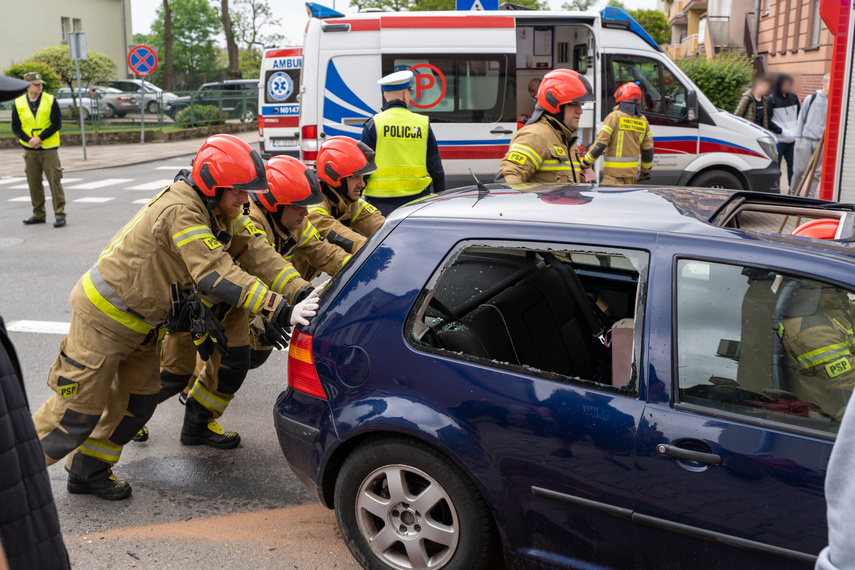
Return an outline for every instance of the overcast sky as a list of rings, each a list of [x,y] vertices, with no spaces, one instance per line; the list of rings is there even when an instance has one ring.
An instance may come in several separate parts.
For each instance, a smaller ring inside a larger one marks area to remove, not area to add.
[[[281,32],[286,36],[288,45],[302,44],[302,37],[307,19],[307,15],[304,0],[268,0],[275,17],[281,20]],[[162,0],[131,0],[133,33],[148,33],[155,18],[157,7],[162,4]],[[314,0],[319,3],[332,7],[334,4],[336,9],[345,13],[355,12],[355,8],[349,8],[350,0]],[[625,5],[630,9],[655,9],[657,0],[623,0]],[[559,9],[564,0],[548,0],[553,9]],[[213,2],[218,6],[221,2]],[[605,5],[605,0],[600,1]]]

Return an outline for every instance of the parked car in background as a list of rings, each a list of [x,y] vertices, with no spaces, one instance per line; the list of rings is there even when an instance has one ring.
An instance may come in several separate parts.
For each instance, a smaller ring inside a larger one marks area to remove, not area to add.
[[[240,80],[230,80],[203,84],[192,96],[178,97],[171,99],[165,108],[164,112],[174,119],[180,111],[193,105],[202,105],[219,107],[226,112],[229,119],[239,119],[244,122],[251,122],[256,120],[258,116],[258,101],[259,79],[242,79]]]
[[[93,86],[92,88],[106,105],[102,114],[102,118],[124,117],[130,112],[138,112],[140,108],[139,105],[139,96],[123,92],[119,89],[113,87],[103,86]]]
[[[855,206],[766,194],[692,189],[530,185],[524,190],[495,185],[451,191],[397,210],[332,280],[310,325],[295,330],[289,348],[288,384],[275,403],[274,422],[282,450],[293,472],[336,516],[343,539],[364,569],[485,569],[497,544],[510,568],[693,568],[810,569],[828,540],[823,485],[828,460],[852,386],[852,306],[855,302]],[[823,338],[844,343],[794,355],[797,343],[808,343],[800,324],[838,331]],[[826,241],[795,236],[816,221],[833,226]],[[811,220],[789,235],[776,230],[786,215]],[[828,310],[850,315],[832,322]]]
[[[72,95],[72,89],[65,87],[60,89],[54,94],[58,104],[63,115],[70,115],[72,106],[75,104],[81,108],[84,116],[87,118],[92,114],[96,112],[103,116],[108,111],[106,101],[102,100],[98,97],[93,89],[89,89],[83,88],[77,91],[76,102]]]
[[[164,90],[148,81],[145,81],[144,103],[146,112],[152,114],[157,113],[159,103],[163,105],[164,109],[167,107],[169,101],[176,99],[178,95]],[[109,81],[110,86],[122,90],[123,92],[139,94],[143,84],[143,80],[133,79],[119,79]]]

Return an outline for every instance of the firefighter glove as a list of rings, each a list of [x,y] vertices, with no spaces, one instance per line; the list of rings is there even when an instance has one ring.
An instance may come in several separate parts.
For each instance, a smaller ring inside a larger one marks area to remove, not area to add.
[[[638,175],[637,182],[640,183],[646,183],[650,181],[650,173],[648,172],[643,172]]]
[[[291,337],[291,327],[283,327],[257,316],[251,323],[251,327],[255,335],[257,343],[263,346],[268,346],[280,349],[285,349]]]
[[[215,351],[219,351],[222,356],[228,355],[228,340],[225,334],[225,329],[210,309],[199,301],[193,305],[196,310],[192,311],[190,321],[190,332],[198,352],[203,361],[207,361]]]

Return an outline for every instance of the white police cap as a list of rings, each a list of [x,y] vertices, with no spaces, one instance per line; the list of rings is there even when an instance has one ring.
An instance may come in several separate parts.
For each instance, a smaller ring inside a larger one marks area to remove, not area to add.
[[[383,92],[392,91],[397,91],[406,90],[411,88],[411,82],[414,76],[413,72],[409,70],[405,70],[401,71],[397,71],[382,78],[377,82],[381,87]]]

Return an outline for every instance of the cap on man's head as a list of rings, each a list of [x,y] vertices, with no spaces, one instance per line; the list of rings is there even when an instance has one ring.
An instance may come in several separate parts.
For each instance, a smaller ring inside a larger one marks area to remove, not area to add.
[[[381,86],[382,91],[386,92],[395,91],[407,90],[411,89],[411,82],[414,76],[413,72],[409,70],[403,70],[387,75],[376,82]]]
[[[43,85],[46,83],[41,77],[40,73],[36,72],[29,72],[24,75],[24,80],[32,84]]]

